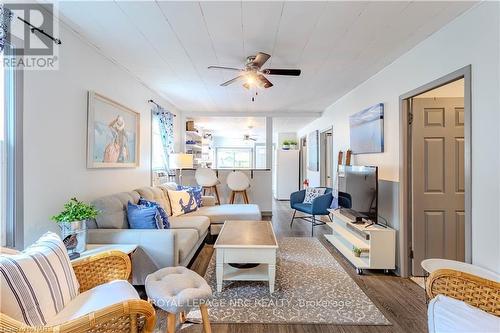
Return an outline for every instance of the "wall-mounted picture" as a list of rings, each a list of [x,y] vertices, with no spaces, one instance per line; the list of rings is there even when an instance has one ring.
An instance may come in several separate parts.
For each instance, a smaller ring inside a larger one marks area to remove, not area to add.
[[[140,114],[106,97],[89,90],[88,97],[87,150],[87,168],[130,168],[139,166],[140,148],[139,140],[140,136]]]
[[[319,131],[317,130],[310,133],[309,134],[307,138],[307,150],[308,170],[313,171],[319,171],[319,147],[318,143],[319,139]]]
[[[349,117],[350,123],[350,147],[353,154],[376,153],[384,152],[384,103],[379,103]]]

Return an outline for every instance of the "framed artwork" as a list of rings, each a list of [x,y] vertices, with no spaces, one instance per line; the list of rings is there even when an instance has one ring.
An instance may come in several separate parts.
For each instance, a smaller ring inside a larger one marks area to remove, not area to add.
[[[308,170],[313,171],[319,171],[319,132],[320,131],[316,130],[308,134],[307,140]]]
[[[379,103],[355,114],[349,117],[350,125],[350,145],[353,154],[376,153],[380,153],[384,151],[384,103]]]
[[[133,168],[139,166],[140,148],[140,114],[106,97],[92,91],[88,91],[87,141],[87,168]]]

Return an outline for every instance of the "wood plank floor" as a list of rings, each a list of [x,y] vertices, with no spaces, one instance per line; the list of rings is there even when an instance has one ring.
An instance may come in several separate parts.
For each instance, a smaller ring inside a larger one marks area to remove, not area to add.
[[[252,324],[212,324],[212,333],[233,333],[289,333],[302,332],[306,333],[349,332],[383,333],[390,332],[427,332],[427,322],[425,298],[423,289],[409,279],[405,279],[375,271],[370,271],[362,275],[357,275],[353,266],[329,243],[323,237],[323,233],[331,233],[327,226],[317,226],[315,230],[315,235],[325,246],[360,287],[383,313],[392,324],[391,326],[358,326],[313,324],[303,325],[292,324],[288,325]],[[309,223],[299,220],[295,221],[292,229],[288,226],[292,212],[288,202],[275,201],[272,220],[277,238],[284,237],[310,237],[311,230]],[[213,253],[213,247],[206,244],[190,267],[203,276]],[[193,325],[182,330],[183,333],[202,332],[201,325]]]

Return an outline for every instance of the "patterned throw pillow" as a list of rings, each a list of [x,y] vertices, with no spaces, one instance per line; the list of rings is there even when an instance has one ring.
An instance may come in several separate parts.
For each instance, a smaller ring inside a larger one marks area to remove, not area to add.
[[[45,325],[73,299],[78,295],[79,285],[63,242],[55,233],[47,232],[38,241],[23,251],[12,255],[0,253],[0,312],[30,326],[40,326]]]
[[[162,229],[163,225],[157,209],[158,205],[157,204],[147,205],[135,205],[129,201],[127,207],[127,216],[130,229]]]
[[[306,190],[305,197],[303,203],[308,204],[312,204],[313,200],[318,197],[324,194],[325,194],[326,188],[314,188],[308,187]]]
[[[192,192],[194,196],[194,198],[198,207],[202,207],[202,192],[203,190],[201,186],[186,186],[178,185],[177,188],[177,190],[187,190]]]
[[[149,207],[156,206],[157,210],[158,213],[162,223],[162,227],[159,229],[168,229],[170,228],[170,224],[168,219],[168,215],[166,212],[157,202],[153,201],[146,200],[145,198],[141,197],[140,198],[138,202],[139,205],[143,205]]]
[[[197,210],[198,207],[192,191],[184,190],[172,191],[174,190],[168,190],[168,194],[171,204],[172,212],[172,216],[177,216],[191,212]]]

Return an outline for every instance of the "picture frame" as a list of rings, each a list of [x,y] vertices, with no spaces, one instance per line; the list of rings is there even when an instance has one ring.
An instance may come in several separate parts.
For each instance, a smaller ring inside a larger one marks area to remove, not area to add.
[[[108,168],[135,168],[139,166],[140,160],[140,113],[133,110],[111,99],[93,91],[88,91],[87,120],[87,168],[91,169]]]
[[[307,141],[307,145],[308,145],[307,149],[308,161],[308,170],[313,171],[319,171],[319,132],[320,131],[316,130],[308,134]]]
[[[361,154],[384,153],[384,103],[379,103],[372,106],[352,115],[349,117],[350,129],[350,149],[352,150],[352,154]]]

